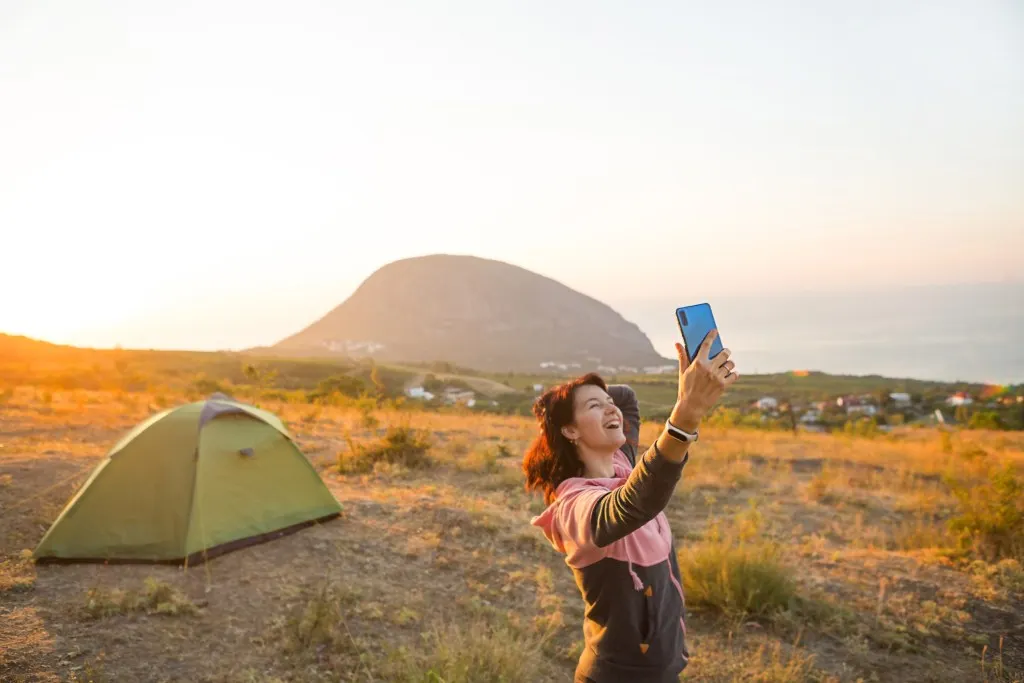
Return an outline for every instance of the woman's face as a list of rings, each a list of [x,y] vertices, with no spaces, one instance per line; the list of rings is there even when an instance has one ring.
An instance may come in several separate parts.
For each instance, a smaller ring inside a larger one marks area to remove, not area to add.
[[[562,429],[566,437],[577,442],[577,446],[584,446],[592,450],[613,452],[622,446],[626,440],[623,429],[623,418],[620,410],[615,405],[611,396],[597,385],[583,385],[574,391],[574,423]]]

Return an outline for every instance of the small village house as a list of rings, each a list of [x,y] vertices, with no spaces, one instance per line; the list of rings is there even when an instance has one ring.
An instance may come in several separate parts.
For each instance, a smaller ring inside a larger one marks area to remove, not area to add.
[[[449,387],[444,390],[443,398],[445,403],[450,405],[455,404],[464,404],[470,407],[475,406],[475,392],[468,390],[464,390],[453,387]]]
[[[946,402],[951,406],[963,406],[972,405],[974,402],[972,398],[965,392],[957,392],[949,397]]]
[[[406,389],[404,393],[405,393],[407,397],[427,401],[434,399],[434,394],[426,390],[421,386],[414,386]]]
[[[911,403],[911,398],[909,393],[901,392],[896,392],[888,394],[890,399],[896,407],[908,407]]]
[[[816,409],[811,409],[804,413],[800,418],[800,422],[806,424],[812,424],[820,422],[822,414],[820,410]]]
[[[870,396],[845,396],[837,399],[836,404],[841,407],[845,408],[847,415],[860,414],[871,416],[876,415],[878,411],[877,406],[872,403]]]

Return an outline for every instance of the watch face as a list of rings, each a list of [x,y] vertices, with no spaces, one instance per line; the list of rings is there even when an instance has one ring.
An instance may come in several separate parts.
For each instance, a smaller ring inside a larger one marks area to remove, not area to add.
[[[697,433],[689,434],[673,426],[669,426],[668,430],[671,435],[678,439],[689,443],[697,440]]]

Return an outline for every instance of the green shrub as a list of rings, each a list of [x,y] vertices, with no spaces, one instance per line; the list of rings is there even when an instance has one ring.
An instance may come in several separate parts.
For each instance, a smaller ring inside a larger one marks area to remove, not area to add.
[[[325,582],[314,591],[308,592],[303,603],[287,617],[283,625],[282,644],[286,652],[300,652],[323,647],[331,651],[347,652],[353,649],[354,643],[346,625],[346,610],[358,600],[358,594],[345,587]]]
[[[765,541],[742,541],[714,538],[709,541],[679,552],[678,557],[687,604],[691,606],[703,606],[731,617],[764,616],[786,608],[795,596],[796,589],[791,570],[782,563],[779,545]]]
[[[490,627],[484,623],[467,626],[450,625],[443,631],[435,631],[424,634],[425,651],[417,653],[401,652],[396,662],[396,675],[388,679],[419,683],[530,683],[545,679],[540,667],[544,657],[542,640],[536,637],[523,635],[507,627]]]
[[[134,612],[174,616],[181,615],[192,615],[198,612],[197,606],[176,588],[164,582],[147,577],[143,592],[134,591],[94,589],[88,590],[84,610],[87,617],[96,619]]]
[[[223,393],[228,394],[229,390],[222,383],[208,377],[201,373],[193,379],[187,388],[187,391],[205,397],[215,393]]]
[[[350,375],[335,375],[320,381],[314,391],[308,393],[307,398],[311,402],[334,404],[340,403],[337,398],[341,397],[352,398],[359,398],[367,394],[368,388],[364,381]]]
[[[959,514],[948,521],[950,531],[957,535],[963,548],[972,552],[982,559],[993,561],[1005,558],[1024,559],[1024,482],[1008,462],[1001,470],[991,470],[987,481],[977,485],[969,486],[961,482],[946,480],[959,502]]]
[[[967,425],[969,429],[977,429],[998,430],[1003,428],[999,415],[995,412],[989,411],[975,412],[969,419]]]
[[[496,449],[488,447],[477,447],[465,457],[459,459],[456,463],[456,468],[460,470],[481,473],[492,473],[497,471],[500,467],[497,460],[498,456]]]
[[[813,667],[814,655],[806,655],[794,648],[784,654],[780,643],[775,642],[770,649],[765,643],[761,645],[750,662],[749,669],[740,680],[756,683],[804,683],[811,680],[815,680]]]
[[[844,426],[843,430],[845,434],[852,436],[857,436],[871,438],[878,436],[881,432],[876,421],[870,418],[859,418],[859,419],[847,421]]]
[[[429,433],[406,426],[392,426],[387,428],[384,436],[368,444],[362,444],[349,442],[349,450],[338,455],[338,469],[340,473],[371,472],[377,464],[401,465],[410,469],[430,467],[434,461],[429,455],[431,444]]]

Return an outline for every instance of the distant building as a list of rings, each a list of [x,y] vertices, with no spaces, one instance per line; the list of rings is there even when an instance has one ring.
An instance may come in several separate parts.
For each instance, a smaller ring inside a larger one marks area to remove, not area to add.
[[[974,403],[973,399],[969,395],[964,392],[957,392],[949,397],[946,401],[948,405],[953,406],[970,405]]]
[[[869,404],[861,404],[859,405],[852,405],[847,408],[847,414],[863,414],[869,416],[873,416],[878,413],[878,409],[876,406]]]
[[[444,402],[448,404],[455,404],[462,403],[472,407],[475,403],[475,392],[451,387],[444,389]]]
[[[533,387],[534,392],[539,393],[543,391],[543,384],[534,384]]]
[[[908,407],[911,403],[911,398],[909,393],[899,392],[889,393],[889,397],[897,407]]]
[[[759,399],[755,402],[755,406],[760,410],[776,410],[779,404],[777,399],[773,397],[767,396]]]
[[[405,394],[410,398],[425,400],[429,401],[434,398],[434,394],[426,390],[421,386],[416,386],[414,387],[410,387],[405,390]]]
[[[877,407],[872,402],[872,397],[868,395],[858,397],[852,396],[841,397],[837,399],[836,404],[841,407],[845,407],[847,415],[862,414],[870,416],[876,415],[878,411]]]
[[[326,340],[321,343],[330,351],[337,352],[371,354],[385,348],[384,344],[375,341],[349,340]]]
[[[806,424],[812,424],[820,422],[821,418],[821,412],[815,409],[811,409],[804,413],[800,418],[800,422]]]

